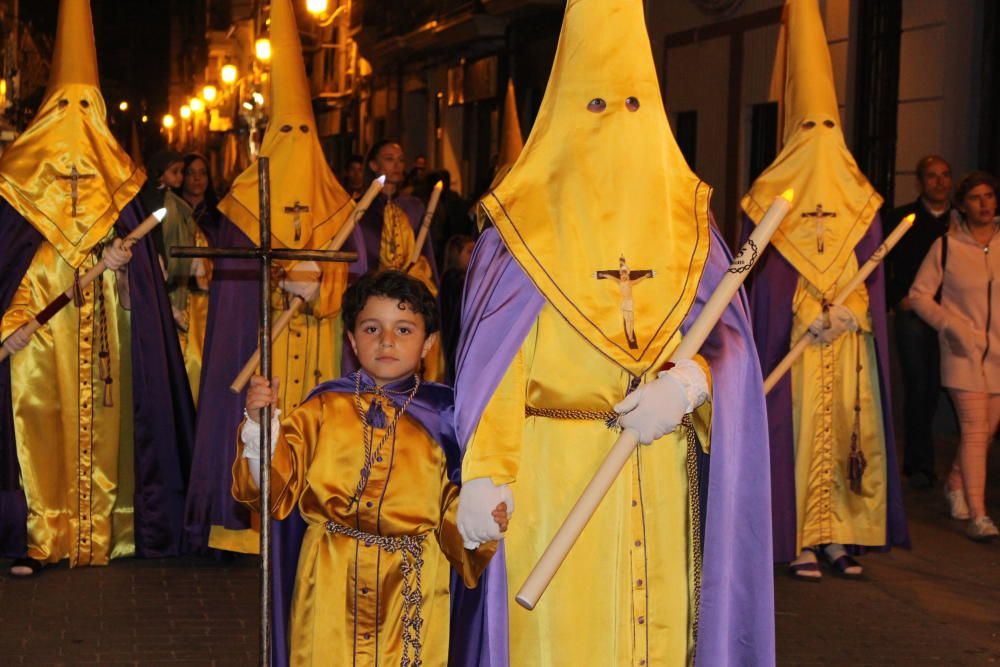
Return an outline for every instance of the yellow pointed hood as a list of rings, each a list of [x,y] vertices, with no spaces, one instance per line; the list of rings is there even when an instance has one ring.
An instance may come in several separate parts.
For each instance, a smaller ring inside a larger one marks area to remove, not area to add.
[[[576,330],[607,357],[636,376],[650,369],[674,337],[693,303],[709,249],[709,188],[689,169],[673,137],[665,114],[644,19],[642,0],[568,0],[550,80],[537,119],[520,156],[501,184],[484,198],[482,205],[512,254],[543,295]],[[632,319],[632,336],[623,324]]]
[[[61,0],[52,68],[45,98],[31,124],[0,157],[0,194],[54,246],[64,260],[75,267],[79,266],[96,243],[102,239],[118,218],[122,209],[136,196],[145,178],[113,136],[107,124],[105,102],[99,90],[93,29],[89,0]]]
[[[278,246],[298,249],[303,248],[323,249],[344,223],[353,208],[353,201],[334,176],[323,154],[312,109],[310,92],[291,0],[272,0],[270,7],[270,38],[272,49],[271,72],[271,115],[259,155],[270,158],[272,237]],[[259,243],[259,202],[257,165],[253,164],[237,177],[231,189],[218,208],[255,243]]]
[[[854,248],[864,235],[882,203],[882,199],[861,172],[846,145],[841,127],[831,60],[817,0],[787,0],[785,8],[774,72],[773,83],[782,83],[783,148],[773,163],[754,183],[742,202],[742,208],[755,223],[760,221],[774,197],[789,187],[796,191],[793,208],[771,242],[808,282],[825,295],[847,276],[843,275],[846,267],[853,266]]]

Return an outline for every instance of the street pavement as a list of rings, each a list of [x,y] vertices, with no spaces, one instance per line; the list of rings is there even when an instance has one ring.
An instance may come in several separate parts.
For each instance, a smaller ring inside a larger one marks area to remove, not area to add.
[[[775,569],[777,642],[780,665],[980,665],[1000,663],[1000,543],[981,545],[965,539],[960,522],[950,521],[940,489],[918,492],[907,489],[906,498],[913,549],[864,556],[865,581],[845,581],[826,572],[821,584],[793,581],[782,566]],[[254,665],[257,653],[257,559],[240,555],[223,561],[192,557],[158,560],[119,559],[107,567],[70,570],[64,565],[46,570],[35,578],[19,581],[0,575],[0,665]],[[991,475],[992,516],[1000,518],[1000,466],[995,455]],[[942,440],[942,462],[955,443],[953,437]]]

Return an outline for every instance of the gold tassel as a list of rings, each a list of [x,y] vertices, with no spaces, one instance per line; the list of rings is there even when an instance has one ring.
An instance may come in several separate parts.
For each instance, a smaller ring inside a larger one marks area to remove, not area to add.
[[[110,378],[111,374],[110,363],[110,356],[108,350],[101,350],[99,353],[99,371],[100,377],[106,381]]]
[[[78,309],[84,306],[84,300],[79,280],[80,278],[78,269],[74,273],[73,294],[73,303]]]
[[[850,490],[857,495],[862,495],[862,480],[867,464],[867,460],[860,448],[861,420],[861,409],[860,386],[863,367],[860,360],[860,353],[861,339],[856,341],[856,398],[854,408],[854,426],[851,438],[851,446],[848,464],[848,478]]]
[[[103,405],[106,407],[113,407],[113,394],[112,389],[113,381],[111,377],[107,377],[103,379],[105,383],[104,390]]]

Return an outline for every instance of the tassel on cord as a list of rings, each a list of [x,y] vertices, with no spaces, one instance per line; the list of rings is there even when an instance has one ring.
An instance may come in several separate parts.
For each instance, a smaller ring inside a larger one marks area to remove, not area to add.
[[[84,300],[79,279],[80,279],[79,270],[77,269],[74,274],[73,291],[73,302],[75,307],[80,308],[84,305]]]
[[[862,480],[867,464],[866,458],[860,448],[861,414],[860,386],[863,367],[860,360],[860,349],[861,343],[859,339],[856,346],[856,393],[854,409],[854,426],[851,438],[851,446],[848,464],[848,478],[850,490],[857,495],[862,495]]]
[[[108,407],[114,407],[112,387],[113,383],[108,336],[108,325],[103,281],[104,283],[103,273],[95,281],[95,305],[97,309],[97,319],[99,330],[99,374],[104,383],[103,406]]]
[[[366,414],[366,421],[369,426],[375,429],[385,429],[387,425],[387,418],[382,406],[381,399],[377,396],[372,399]]]

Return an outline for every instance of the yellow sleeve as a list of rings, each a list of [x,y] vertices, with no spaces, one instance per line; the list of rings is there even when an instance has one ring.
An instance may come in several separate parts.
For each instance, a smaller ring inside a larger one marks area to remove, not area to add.
[[[35,314],[44,308],[44,304],[34,303],[33,294],[37,293],[32,288],[32,272],[30,266],[16,290],[9,306],[0,323],[0,340],[5,339],[33,318]]]
[[[271,460],[271,514],[276,519],[284,519],[293,511],[306,484],[305,479],[314,450],[320,437],[323,397],[319,396],[295,409],[287,418],[281,421],[281,427]],[[244,446],[239,434],[243,426],[242,422],[237,431],[237,450],[232,472],[233,476],[232,492],[233,498],[256,512],[260,512],[260,493],[250,474],[250,461],[243,456]]]
[[[466,481],[487,476],[497,485],[516,482],[524,436],[526,384],[523,349],[515,357],[487,405],[467,446],[463,460],[462,479]]]
[[[474,550],[464,549],[464,543],[457,526],[457,515],[459,486],[446,481],[442,499],[442,520],[437,532],[437,540],[443,552],[468,588],[475,588],[482,573],[495,553],[498,546],[497,541],[487,543]]]
[[[318,262],[321,268],[321,275],[320,290],[316,299],[311,303],[312,313],[316,318],[323,319],[336,316],[340,313],[343,293],[346,289],[348,273],[347,264],[339,262]]]
[[[707,379],[709,397],[702,405],[696,408],[692,415],[692,421],[694,425],[695,431],[703,450],[706,454],[710,453],[711,430],[712,418],[712,399],[713,393],[712,372],[707,360],[702,355],[698,354],[692,359],[703,369]]]

